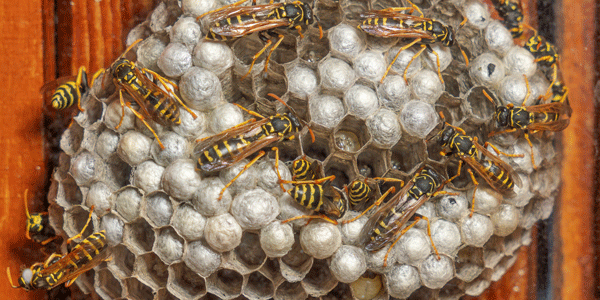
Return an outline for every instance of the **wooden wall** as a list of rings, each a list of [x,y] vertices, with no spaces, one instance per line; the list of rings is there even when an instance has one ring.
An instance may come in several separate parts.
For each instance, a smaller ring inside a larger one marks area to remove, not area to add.
[[[8,266],[13,270],[13,280],[18,274],[19,267],[43,259],[33,244],[24,238],[25,216],[22,197],[25,189],[30,189],[30,210],[40,211],[47,179],[46,158],[43,152],[41,124],[42,99],[38,91],[42,84],[59,76],[74,74],[79,66],[84,65],[91,72],[109,65],[123,50],[123,42],[129,29],[146,17],[158,0],[74,0],[68,1],[30,0],[17,3],[6,1],[0,4],[0,64],[2,68],[0,75],[2,100],[0,104],[0,185],[0,273]],[[573,111],[571,126],[563,133],[563,186],[553,225],[554,250],[549,268],[552,274],[552,299],[593,299],[598,273],[594,245],[594,219],[599,218],[594,205],[597,166],[594,154],[597,125],[595,109],[594,87],[599,60],[596,56],[597,34],[597,0],[559,1],[555,3],[556,44],[562,54],[561,67],[565,83],[570,87],[570,101]],[[534,242],[532,246],[521,249],[518,260],[505,276],[477,299],[535,299],[537,285],[537,249]],[[19,289],[13,289],[6,283],[0,285],[0,293],[7,299],[39,299],[45,292],[27,293]],[[535,1],[522,0],[529,24],[537,26]]]

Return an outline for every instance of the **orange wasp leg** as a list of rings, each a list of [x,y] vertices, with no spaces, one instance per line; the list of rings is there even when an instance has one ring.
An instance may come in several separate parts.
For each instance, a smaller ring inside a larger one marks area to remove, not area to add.
[[[256,157],[244,166],[242,170],[232,179],[228,182],[222,190],[221,190],[217,199],[219,201],[221,200],[226,189],[233,184],[234,181],[238,178],[259,159],[263,156],[265,155],[265,151],[260,151]]]
[[[433,248],[438,260],[440,259],[440,256],[431,235],[430,222],[428,218],[424,216],[419,215],[415,215],[415,217],[414,221],[400,232],[398,237],[396,238],[387,251],[385,256],[384,258],[384,262],[383,267],[387,267],[387,259],[389,255],[389,254],[395,245],[406,232],[413,227],[421,220],[426,220],[427,222],[427,233],[430,240]]]
[[[409,48],[417,43],[421,41],[421,40],[422,39],[418,38],[416,39],[410,43],[400,48],[398,52],[392,61],[388,66],[385,73],[384,74],[380,81],[381,84],[383,81],[387,76],[393,65],[399,56],[401,52]],[[404,78],[405,80],[405,82],[407,82],[406,78]]]
[[[357,216],[353,218],[348,220],[342,221],[342,224],[345,224],[350,223],[357,220],[364,215],[373,208],[380,205],[383,201],[390,193],[394,193],[396,188],[392,186],[375,202],[370,206],[367,208]]]

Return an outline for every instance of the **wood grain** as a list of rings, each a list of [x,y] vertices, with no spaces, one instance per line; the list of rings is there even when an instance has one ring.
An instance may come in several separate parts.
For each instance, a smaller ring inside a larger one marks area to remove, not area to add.
[[[41,98],[38,91],[43,82],[44,68],[42,47],[43,43],[42,0],[23,1],[17,5],[13,2],[4,1],[0,6],[0,41],[0,64],[3,70],[0,74],[1,90],[4,99],[0,103],[0,124],[4,127],[0,131],[0,183],[2,192],[0,194],[0,268],[3,273],[8,266],[13,272],[13,281],[18,277],[21,265],[28,265],[42,258],[31,243],[25,239],[25,214],[23,202],[23,191],[27,188],[31,191],[30,197],[43,197],[44,181],[40,180],[45,174],[45,166],[42,149],[41,128]],[[12,289],[6,280],[2,280],[0,291],[4,299],[39,299],[44,292],[28,293],[20,289]],[[42,209],[40,207],[32,206],[32,210]]]

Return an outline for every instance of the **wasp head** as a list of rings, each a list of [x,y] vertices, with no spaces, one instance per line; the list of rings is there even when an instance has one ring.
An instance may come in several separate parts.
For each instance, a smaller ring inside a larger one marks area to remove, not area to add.
[[[30,215],[30,216],[27,220],[27,232],[36,233],[41,232],[44,226],[43,227],[42,221],[43,223],[42,215],[40,214],[35,213]]]
[[[452,28],[448,26],[444,25],[440,22],[433,19],[431,27],[431,31],[435,38],[444,45],[444,46],[449,47],[453,45],[455,41],[454,33]]]
[[[440,146],[444,147],[448,145],[451,141],[456,132],[454,128],[450,126],[446,126],[440,133],[440,137],[439,142]]]
[[[133,69],[134,71],[135,66],[130,60],[123,58],[122,58],[118,60],[111,66],[111,72],[116,80],[120,80],[118,81],[124,80],[133,74]]]
[[[445,181],[444,177],[434,169],[428,166],[429,167],[425,167],[420,173],[420,174],[424,175],[426,174],[430,176],[434,181],[435,182],[435,186],[438,187]]]
[[[496,122],[498,127],[505,127],[509,125],[510,113],[510,109],[504,106],[498,106],[494,115],[494,119]]]

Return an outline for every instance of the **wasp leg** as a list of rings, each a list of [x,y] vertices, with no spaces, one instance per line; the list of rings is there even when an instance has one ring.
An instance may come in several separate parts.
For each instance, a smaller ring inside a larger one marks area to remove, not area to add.
[[[94,206],[93,205],[90,209],[88,219],[86,223],[80,232],[76,235],[72,237],[67,240],[67,244],[69,244],[69,243],[77,238],[81,238],[82,235],[87,228],[92,217],[92,214],[94,210]]]
[[[234,178],[229,181],[221,191],[217,199],[219,201],[221,200],[226,189],[233,184],[234,181],[240,176],[249,168],[259,159],[263,156],[265,155],[265,151],[260,151],[256,157],[244,166],[244,167]]]
[[[270,60],[272,54],[275,50],[281,43],[283,41],[284,37],[282,34],[278,34],[274,32],[270,31],[266,32],[273,37],[277,37],[278,39],[277,41],[270,49],[265,62],[264,71],[266,74]],[[303,37],[303,36],[301,32],[301,29],[298,25],[297,27],[300,28],[299,32],[302,39]]]
[[[56,253],[53,253],[44,261],[43,266],[45,268],[47,268],[52,262],[55,258],[60,258],[63,256]],[[32,265],[31,268],[32,268],[36,265]]]
[[[537,169],[535,162],[533,150],[533,146],[531,141],[529,137],[529,133],[525,131],[524,133],[524,137],[527,141],[530,147],[531,154],[531,158],[532,166],[534,170]]]
[[[417,43],[421,41],[421,38],[418,38],[416,39],[410,43],[400,48],[398,52],[392,61],[388,66],[383,76],[380,81],[381,84],[391,69],[395,62],[399,56],[401,52],[409,48]],[[405,82],[407,82],[407,81],[405,77]]]
[[[457,170],[457,174],[454,175],[444,182],[444,185],[450,182],[456,178],[460,176],[463,163],[462,159],[461,161],[460,159],[459,164]]]
[[[421,52],[420,50],[418,54],[420,55],[424,48],[429,48],[429,49],[436,57],[437,72],[440,80],[443,85],[444,83],[444,81],[441,74],[441,67],[440,63],[439,56],[435,50],[434,50],[430,47],[426,45],[422,45],[421,48],[422,46]],[[406,74],[408,70],[408,65],[409,67],[412,62],[412,60],[416,58],[419,55],[415,55],[411,60],[407,66],[406,70],[405,68],[405,73],[404,78],[406,82]],[[468,58],[467,60],[467,65],[468,63]]]
[[[265,43],[264,47],[260,50],[253,56],[252,61],[248,70],[246,74],[241,77],[240,80],[244,80],[251,72],[254,65],[256,61],[266,50],[266,49],[270,47],[272,43],[272,41],[265,36],[264,36],[263,32],[259,32],[259,38]],[[264,66],[267,66],[266,62]]]
[[[421,17],[425,16],[424,15],[423,13],[418,6],[417,6],[409,0],[406,1],[411,5],[411,8],[413,8],[417,10]]]
[[[391,7],[383,9],[382,10],[382,11],[391,12],[398,12],[400,11],[406,14],[412,14],[415,9],[416,5],[415,7]],[[418,11],[418,6],[417,9]]]
[[[245,125],[249,123],[254,122],[257,120],[253,118],[247,120],[232,127],[227,129],[220,133],[221,134],[231,131],[237,128]],[[213,137],[215,135],[213,135],[202,138],[196,139],[195,142],[198,143]]]
[[[82,79],[86,81],[85,83],[87,86],[87,81],[86,68],[83,66],[81,66],[78,71],[78,74],[76,80],[77,103],[78,108],[81,112],[85,111],[81,106],[81,99],[82,97],[80,87],[82,83]]]
[[[120,120],[118,125],[116,127],[115,125],[115,130],[118,130],[122,124],[124,117],[125,113],[124,106],[125,108],[125,103],[123,99],[122,90],[119,90],[120,102],[122,112]]]
[[[522,154],[510,154],[500,151],[497,147],[492,144],[488,142],[487,141],[484,145],[484,147],[491,146],[497,154],[501,154],[508,157],[524,157],[524,155]],[[476,144],[477,141],[477,137],[474,137],[473,140]]]
[[[526,75],[524,73],[523,75],[524,79],[526,84],[527,92],[525,97],[523,101],[521,106],[525,106],[528,99],[530,95],[530,87],[529,82]]]
[[[304,215],[298,216],[288,219],[285,220],[281,222],[283,224],[300,219],[322,219],[335,225],[338,225],[338,222],[324,215],[318,214],[320,215]]]
[[[151,126],[146,122],[145,117],[134,109],[128,101],[126,104],[129,109],[133,112],[136,117],[142,121],[145,126],[150,130],[155,137],[160,147],[164,150],[165,148],[157,134]]]
[[[389,254],[395,245],[399,240],[407,231],[413,227],[421,220],[426,220],[427,222],[427,233],[433,248],[438,260],[440,259],[440,256],[431,235],[430,222],[428,218],[424,216],[415,213],[413,222],[401,231],[398,236],[391,245],[387,251],[385,256],[384,258],[384,262],[383,267],[387,267],[387,259],[389,255]]]
[[[371,178],[375,180],[380,180],[386,182],[400,182],[401,187],[403,187],[405,183],[404,182],[403,180],[395,178],[392,178],[376,177]],[[366,179],[365,180],[366,182]]]
[[[284,192],[286,191],[284,186],[283,185],[283,181],[281,177],[281,175],[279,171],[279,149],[276,147],[272,147],[272,150],[275,151],[275,168],[277,175],[279,179],[279,184],[281,188]]]
[[[394,193],[395,191],[395,187],[390,187],[379,199],[370,206],[367,208],[357,216],[353,218],[348,220],[342,221],[342,224],[345,224],[350,223],[357,220],[364,215],[373,208],[380,205],[383,201],[390,193]]]
[[[467,169],[468,173],[469,173],[472,180],[475,186],[473,190],[472,203],[471,212],[470,210],[469,218],[471,218],[473,216],[475,204],[475,193],[477,189],[479,184],[474,175],[471,169]]]
[[[245,111],[249,114],[253,116],[257,117],[261,119],[265,119],[265,117],[259,114],[258,113],[245,108],[242,106],[236,103],[233,105],[239,106],[237,107]]]
[[[501,134],[510,133],[514,132],[518,129],[514,128],[509,128],[511,129],[508,129],[500,131],[494,132],[490,132],[488,135],[488,137],[490,137]]]
[[[54,236],[54,237],[49,238],[39,243],[43,246],[44,246],[53,241],[61,237],[58,236]]]
[[[314,180],[294,181],[290,181],[282,180],[281,183],[296,184],[296,185],[301,184],[320,184],[326,181],[332,181],[335,179],[335,175],[331,175],[320,179]]]

